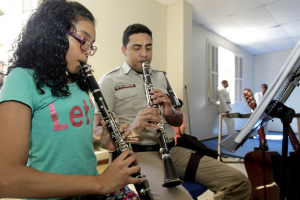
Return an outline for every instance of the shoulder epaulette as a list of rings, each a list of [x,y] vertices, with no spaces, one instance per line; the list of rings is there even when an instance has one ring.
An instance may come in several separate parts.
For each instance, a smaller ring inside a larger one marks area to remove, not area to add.
[[[116,68],[110,71],[109,71],[106,73],[104,74],[106,75],[110,74],[119,70],[120,68],[120,66]]]
[[[166,72],[161,70],[154,69],[152,68],[153,71],[161,72],[165,74],[166,76]]]

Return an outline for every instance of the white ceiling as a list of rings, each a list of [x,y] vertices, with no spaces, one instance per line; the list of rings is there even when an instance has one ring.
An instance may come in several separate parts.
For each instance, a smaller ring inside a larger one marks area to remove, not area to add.
[[[300,0],[185,0],[193,6],[193,21],[199,24],[234,43],[238,45],[247,51],[253,54],[260,54],[294,48],[300,37]],[[171,5],[181,0],[155,0],[165,5]]]

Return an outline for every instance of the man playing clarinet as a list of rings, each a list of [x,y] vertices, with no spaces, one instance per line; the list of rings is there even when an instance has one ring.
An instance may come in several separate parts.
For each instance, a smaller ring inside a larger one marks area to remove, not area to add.
[[[152,107],[147,107],[143,77],[143,72],[142,63],[145,62],[151,63],[152,55],[152,33],[149,28],[141,24],[134,24],[127,27],[123,35],[123,42],[122,51],[125,57],[124,64],[107,73],[101,78],[99,82],[103,95],[107,102],[109,107],[114,111],[119,120],[120,124],[128,123],[133,136],[138,136],[139,141],[132,143],[132,148],[136,156],[143,173],[147,176],[154,199],[159,200],[169,200],[174,199],[183,200],[193,200],[188,191],[181,185],[170,188],[162,186],[165,173],[164,165],[161,158],[159,141],[156,130],[160,128],[158,124],[164,122],[165,131],[169,139],[167,142],[172,160],[179,177],[184,180],[191,155],[195,151],[177,146],[172,147],[174,143],[173,139],[175,134],[172,126],[180,126],[182,123],[182,112],[179,105],[172,105],[168,95],[166,78],[163,72],[155,69],[151,67],[149,72],[152,82],[154,90],[151,90],[153,103],[160,105],[163,111],[163,116],[161,116],[158,110]],[[194,175],[195,181],[204,185],[210,190],[215,192],[213,199],[237,199],[244,200],[250,198],[251,188],[250,183],[245,175],[239,171],[212,158],[204,155],[196,155],[201,157],[196,173]],[[100,116],[95,112],[94,127],[101,126]]]

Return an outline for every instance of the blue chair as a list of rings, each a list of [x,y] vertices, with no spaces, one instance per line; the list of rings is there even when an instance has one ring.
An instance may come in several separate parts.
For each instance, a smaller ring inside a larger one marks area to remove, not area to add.
[[[194,182],[184,180],[183,184],[182,184],[184,187],[190,194],[194,200],[197,200],[197,197],[204,193],[207,189],[206,187],[201,184]]]

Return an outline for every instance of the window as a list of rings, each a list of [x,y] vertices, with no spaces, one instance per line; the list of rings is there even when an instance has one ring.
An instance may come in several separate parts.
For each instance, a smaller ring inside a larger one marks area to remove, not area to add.
[[[237,103],[242,101],[243,89],[243,56],[236,55],[232,52],[224,48],[212,43],[211,41],[207,40],[207,64],[208,90],[208,98],[209,102],[215,103],[219,101],[217,96],[219,90],[223,88],[221,82],[223,80],[227,80],[229,84],[230,96],[232,104]]]
[[[0,31],[0,61],[2,61],[6,64],[10,56],[11,52],[7,52],[12,49],[12,45],[19,35],[23,27],[26,23],[30,15],[38,6],[43,0],[3,0],[5,1],[0,0],[0,8],[2,15],[0,13],[0,30],[6,30],[4,31]],[[5,71],[7,66],[5,65]]]
[[[218,49],[217,45],[214,44],[207,40],[207,64],[208,68],[207,72],[207,80],[209,84],[208,85],[208,96],[209,102],[217,102],[218,100],[217,94],[218,92],[218,78],[219,80],[218,73]]]
[[[243,89],[243,57],[241,56],[235,55],[235,92],[235,102],[240,102],[242,101]]]
[[[26,24],[28,19],[33,10],[37,8],[38,4],[38,1],[36,0],[22,0],[22,29]]]

